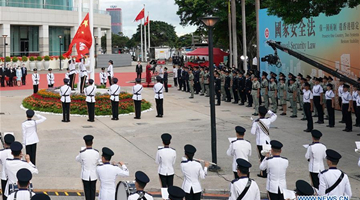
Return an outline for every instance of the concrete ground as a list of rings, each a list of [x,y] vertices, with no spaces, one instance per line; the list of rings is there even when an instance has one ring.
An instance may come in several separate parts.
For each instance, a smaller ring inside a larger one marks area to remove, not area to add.
[[[171,146],[177,149],[177,161],[175,165],[175,185],[182,186],[182,174],[180,170],[180,165],[184,144],[192,144],[197,147],[196,158],[211,160],[210,119],[209,99],[202,96],[195,95],[195,99],[189,99],[189,93],[179,91],[175,88],[169,88],[169,93],[165,93],[164,108],[164,118],[155,118],[156,110],[144,113],[141,120],[134,120],[133,115],[121,116],[119,121],[112,121],[108,118],[97,118],[95,123],[86,122],[87,117],[71,117],[71,123],[61,123],[61,116],[45,114],[47,120],[38,126],[39,141],[37,155],[37,166],[40,173],[32,178],[35,189],[46,191],[58,190],[63,191],[73,190],[82,191],[82,183],[80,177],[80,164],[75,161],[75,157],[84,144],[82,138],[85,134],[91,134],[95,136],[94,147],[100,150],[105,146],[114,150],[115,154],[112,160],[127,162],[131,177],[122,177],[117,180],[134,180],[134,175],[137,170],[141,170],[147,173],[152,181],[147,185],[148,190],[157,191],[160,187],[156,164],[154,161],[157,149],[161,143],[160,134],[165,133],[171,133],[173,137]],[[253,109],[229,103],[222,102],[222,106],[216,107],[217,139],[217,159],[222,171],[218,173],[208,172],[206,179],[201,181],[203,187],[206,193],[226,193],[229,188],[229,181],[233,179],[231,168],[232,158],[226,155],[226,151],[229,145],[228,137],[235,137],[234,127],[239,124],[247,129],[245,138],[251,141],[253,153],[249,160],[253,165],[251,172],[251,176],[258,184],[261,191],[266,192],[266,179],[256,177],[259,162],[256,149],[255,138],[250,132],[252,122],[250,119]],[[290,160],[287,172],[287,186],[290,190],[295,188],[295,182],[300,179],[310,182],[309,174],[307,168],[308,163],[304,156],[307,150],[301,145],[311,143],[311,135],[302,131],[306,128],[306,122],[300,120],[301,112],[298,119],[289,118],[290,111],[287,116],[279,116],[271,129],[271,138],[281,141],[284,145],[282,155]],[[340,161],[339,168],[349,175],[353,196],[360,199],[360,169],[357,165],[360,156],[354,152],[355,146],[355,141],[360,141],[359,133],[360,128],[354,126],[353,133],[341,132],[345,125],[337,123],[334,128],[328,128],[324,125],[314,125],[315,128],[323,132],[322,142],[329,148],[334,149],[341,153],[343,157]],[[0,104],[0,112],[1,132],[14,132],[17,140],[21,140],[21,123],[26,119],[24,110],[20,109],[21,100],[32,94],[32,90],[20,90],[18,91],[1,91]],[[152,88],[144,88],[143,98],[155,104]],[[115,68],[115,72],[128,72],[135,71],[135,66],[120,68]],[[55,199],[80,199],[80,197],[56,197]],[[336,122],[340,120],[340,112],[336,111]],[[122,87],[122,90],[130,91],[130,87]]]

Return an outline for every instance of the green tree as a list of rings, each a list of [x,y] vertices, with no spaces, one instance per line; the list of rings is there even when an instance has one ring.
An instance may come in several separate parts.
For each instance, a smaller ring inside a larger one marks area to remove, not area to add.
[[[179,37],[176,43],[176,47],[179,48],[184,47],[188,47],[192,45],[192,34],[186,34],[184,35]]]
[[[112,34],[112,46],[120,48],[125,48],[127,43],[130,39],[126,36],[125,36],[121,33],[117,34]]]

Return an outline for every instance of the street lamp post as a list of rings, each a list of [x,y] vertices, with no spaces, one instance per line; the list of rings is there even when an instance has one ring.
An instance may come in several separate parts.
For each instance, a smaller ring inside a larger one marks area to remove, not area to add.
[[[4,39],[3,43],[4,41],[4,68],[6,68],[6,45],[7,45],[6,41],[7,35],[2,35]]]
[[[97,47],[98,43],[97,42],[98,36],[94,36],[95,40],[95,68],[97,68]]]
[[[217,148],[216,139],[217,141],[216,134],[216,128],[215,107],[215,95],[214,80],[214,76],[213,55],[213,46],[212,31],[214,26],[217,22],[219,19],[218,17],[208,16],[210,17],[205,17],[201,18],[201,22],[208,28],[208,45],[209,57],[210,79],[210,101],[211,123],[211,144],[212,158],[212,162],[217,164]],[[217,165],[213,165],[209,167],[209,171],[215,171],[215,172],[220,170],[220,167]]]
[[[60,41],[60,46],[59,44],[60,48],[60,53],[59,58],[60,62],[60,66],[59,67],[61,72],[62,68],[61,61],[62,61],[61,57],[62,57],[61,53],[62,39],[62,35],[60,35],[58,36]]]

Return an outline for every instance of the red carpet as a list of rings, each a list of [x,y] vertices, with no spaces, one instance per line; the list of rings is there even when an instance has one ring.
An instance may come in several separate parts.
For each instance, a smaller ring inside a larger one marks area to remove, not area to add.
[[[134,72],[126,72],[124,73],[115,73],[115,77],[119,80],[118,84],[121,86],[133,86],[134,84],[135,83],[130,83],[130,81],[134,81],[136,77],[136,73]],[[26,85],[20,86],[21,87],[16,86],[10,87],[0,87],[0,91],[22,90],[27,90],[32,89],[32,74],[28,74],[26,78]],[[55,82],[54,86],[56,87],[64,85],[63,84],[63,79],[65,78],[65,74],[61,73],[55,73]],[[46,74],[40,74],[40,82],[39,89],[43,89],[48,88],[47,83]],[[95,83],[99,85],[100,85],[99,74],[100,73],[95,73]],[[146,74],[144,72],[141,77],[145,78]],[[78,73],[77,75],[75,84],[76,83],[78,82]],[[107,82],[107,87],[109,87],[108,83]]]

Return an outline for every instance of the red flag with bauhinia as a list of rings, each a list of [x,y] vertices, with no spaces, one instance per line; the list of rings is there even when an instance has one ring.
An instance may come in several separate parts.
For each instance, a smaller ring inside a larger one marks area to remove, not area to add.
[[[148,15],[144,24],[145,27],[149,22],[149,17]]]
[[[137,16],[134,21],[138,21],[144,18],[144,14],[145,10],[144,7]]]
[[[92,35],[90,30],[89,15],[90,14],[87,14],[79,27],[69,47],[69,50],[65,53],[63,55],[64,57],[68,57],[72,52],[72,48],[76,43],[76,48],[78,56],[77,55],[77,59],[81,59],[80,58],[85,56],[85,54],[89,53],[89,49],[91,48],[92,42]]]

